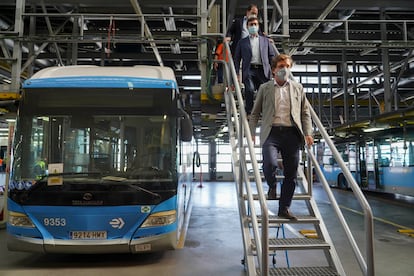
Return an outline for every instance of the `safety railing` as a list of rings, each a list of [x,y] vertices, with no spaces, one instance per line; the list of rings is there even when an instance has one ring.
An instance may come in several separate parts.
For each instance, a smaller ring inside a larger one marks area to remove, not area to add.
[[[245,192],[247,209],[243,206],[240,210],[248,210],[250,216],[253,218],[257,217],[255,206],[255,201],[250,183],[246,157],[248,154],[252,166],[259,199],[260,213],[262,219],[260,227],[257,219],[251,219],[249,222],[241,222],[251,224],[251,229],[255,243],[255,247],[258,266],[262,275],[267,276],[269,273],[268,253],[269,254],[268,244],[269,236],[269,220],[268,209],[255,153],[253,140],[250,132],[242,94],[237,75],[230,51],[228,42],[224,42],[229,58],[229,62],[224,64],[227,82],[233,89],[225,91],[226,106],[228,121],[233,123],[234,128],[229,125],[230,142],[233,149],[233,165],[238,191],[239,198],[243,198]],[[256,274],[255,265],[247,263],[247,267],[250,271],[249,275]],[[245,240],[245,246],[251,242]],[[245,261],[248,262],[247,255]],[[245,249],[246,254],[249,251]]]
[[[373,225],[373,214],[370,206],[368,202],[337,149],[332,140],[329,136],[311,105],[307,102],[311,112],[312,119],[322,137],[330,149],[334,158],[342,170],[342,171],[362,209],[364,214],[365,228],[365,245],[366,253],[365,251],[366,261],[364,258],[343,215],[327,181],[321,169],[317,160],[312,151],[308,149],[307,152],[309,158],[316,171],[318,177],[325,191],[326,192],[334,210],[347,236],[355,256],[364,275],[372,276],[375,275],[374,262],[374,244],[373,240],[374,236]]]
[[[228,87],[234,88],[225,91],[225,101],[229,125],[229,132],[230,142],[233,149],[233,159],[234,169],[238,190],[238,196],[241,198],[245,197],[248,210],[252,219],[257,216],[254,206],[254,198],[250,183],[249,172],[248,174],[246,156],[249,156],[257,188],[260,210],[260,214],[262,217],[261,228],[255,219],[250,220],[257,256],[256,262],[257,262],[262,275],[269,275],[269,266],[268,261],[269,219],[267,203],[265,194],[263,190],[262,180],[255,154],[254,145],[250,131],[244,105],[243,98],[236,71],[230,53],[229,56],[229,63],[223,62]],[[330,148],[335,159],[341,168],[359,203],[364,211],[366,236],[365,240],[366,256],[365,260],[342,213],[327,181],[319,166],[316,158],[311,150],[307,149],[308,158],[312,164],[331,202],[335,212],[346,234],[363,274],[371,276],[375,275],[374,266],[373,235],[373,217],[371,209],[367,201],[362,192],[325,129],[311,105],[307,102],[311,111],[312,119],[317,129]],[[308,181],[308,191],[311,195],[311,188],[312,182]],[[255,265],[246,263],[249,270],[256,267]],[[245,247],[249,245],[249,241],[244,240]],[[225,42],[226,49],[229,49],[229,44]],[[249,274],[253,275],[257,271],[251,271]],[[249,251],[245,249],[246,254]]]

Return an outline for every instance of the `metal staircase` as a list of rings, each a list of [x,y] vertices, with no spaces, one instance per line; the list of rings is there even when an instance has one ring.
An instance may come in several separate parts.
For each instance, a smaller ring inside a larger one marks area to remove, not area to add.
[[[227,81],[234,84],[234,90],[227,90],[224,95],[226,108],[230,143],[233,150],[233,170],[237,188],[239,209],[244,249],[244,257],[242,261],[249,276],[250,275],[345,275],[346,274],[312,194],[312,180],[308,180],[305,176],[303,166],[299,166],[298,173],[298,181],[293,205],[300,201],[305,207],[306,211],[299,215],[297,220],[282,219],[272,214],[268,207],[270,203],[263,188],[262,180],[251,135],[239,85],[232,61],[226,64],[227,75],[232,78]],[[364,260],[363,255],[360,251],[328,185],[318,165],[315,157],[310,150],[306,151],[307,161],[303,160],[301,164],[307,164],[307,175],[311,175],[311,169],[313,165],[317,174],[346,233],[364,275],[374,275],[373,254],[373,222],[371,210],[362,193],[346,167],[336,148],[331,148],[338,163],[343,165],[344,173],[364,211],[367,235],[366,254],[367,261]],[[315,264],[305,266],[301,265],[293,266],[289,265],[289,259],[295,256],[299,251],[311,250],[312,254],[321,254]],[[313,234],[312,238],[307,237],[285,236],[284,226],[295,224],[311,225]],[[329,138],[311,106],[312,117],[323,138]],[[279,265],[275,264],[274,254],[285,254],[287,265]],[[282,229],[283,235],[276,234]],[[273,257],[273,265],[268,264]],[[277,176],[281,181],[284,176]],[[334,147],[333,142],[327,144]]]
[[[268,211],[267,221],[268,229],[267,255],[270,257],[272,254],[285,253],[287,266],[278,266],[273,260],[273,266],[268,265],[268,275],[345,275],[345,272],[339,259],[312,194],[311,186],[305,176],[302,166],[299,167],[298,184],[293,200],[297,202],[301,201],[306,208],[297,216],[297,220],[291,220],[280,218]],[[249,270],[249,263],[256,266],[256,275],[267,275],[257,265],[256,261],[258,253],[258,245],[256,239],[251,234],[254,228],[253,221],[256,220],[260,231],[265,227],[263,223],[264,217],[261,213],[258,202],[260,198],[257,185],[263,185],[256,183],[255,178],[249,177],[249,180],[237,186],[239,202],[239,209],[242,216],[240,221],[247,222],[243,224],[244,229],[243,233],[247,235],[250,239],[245,246],[246,251],[242,262],[246,265],[246,269]],[[320,260],[326,260],[317,263],[315,266],[307,267],[300,266],[296,267],[289,265],[289,258],[295,257],[295,253],[304,250],[313,250],[312,255],[320,254]],[[299,237],[295,236],[291,237],[275,235],[276,231],[288,224],[301,224],[307,227],[313,235],[310,239],[308,236]],[[280,186],[283,176],[278,175],[277,178]],[[244,189],[245,185],[251,185],[250,192]],[[249,202],[249,193],[252,192],[253,202]],[[236,164],[235,171],[243,171]],[[267,200],[268,205],[271,205],[273,200]],[[239,160],[238,164],[244,163]],[[255,275],[250,272],[249,275]],[[276,197],[276,201],[280,198]],[[254,213],[251,209],[255,209]],[[267,269],[263,266],[263,270]]]
[[[293,236],[293,237],[278,236],[269,238],[269,251],[274,252],[285,251],[287,263],[289,263],[289,256],[293,257],[296,251],[309,250],[313,250],[312,254],[321,254],[320,259],[326,258],[325,266],[320,264],[310,267],[293,267],[289,265],[286,267],[280,267],[274,264],[269,270],[269,275],[344,275],[345,273],[343,269],[339,258],[336,252],[315,201],[311,195],[311,191],[305,176],[303,170],[299,170],[298,183],[298,188],[293,200],[296,201],[303,201],[306,206],[306,211],[297,216],[297,220],[282,219],[274,215],[269,215],[269,229],[282,227],[286,224],[300,224],[307,225],[307,229],[311,226],[314,229],[306,230],[313,234],[310,239],[307,234],[302,237]],[[252,246],[254,249],[255,243],[252,239]],[[279,176],[278,178],[281,180],[284,178]],[[261,219],[259,216],[259,223]]]

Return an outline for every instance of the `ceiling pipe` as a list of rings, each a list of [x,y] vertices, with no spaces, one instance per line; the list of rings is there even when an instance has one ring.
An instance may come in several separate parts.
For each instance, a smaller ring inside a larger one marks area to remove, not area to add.
[[[142,21],[141,24],[143,25],[144,29],[144,33],[146,37],[150,42],[150,45],[153,50],[155,56],[160,66],[164,66],[163,62],[157,47],[152,36],[152,34],[148,26],[145,21],[142,11],[137,0],[130,0],[131,4],[133,7],[136,14],[141,17]]]

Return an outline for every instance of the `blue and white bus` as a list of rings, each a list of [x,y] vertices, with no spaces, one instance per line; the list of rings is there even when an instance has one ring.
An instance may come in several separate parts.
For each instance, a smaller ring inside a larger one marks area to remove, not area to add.
[[[375,136],[361,137],[354,140],[335,144],[338,150],[357,183],[359,184],[362,190],[407,196],[414,196],[414,163],[414,137],[412,131],[403,133],[399,133],[398,131],[388,130]],[[349,186],[341,169],[333,157],[329,147],[321,149],[322,156],[320,165],[326,179],[331,186],[347,189]]]
[[[14,136],[10,177],[8,188],[8,216],[7,229],[9,250],[50,253],[136,253],[157,251],[176,248],[188,209],[192,185],[192,124],[189,115],[185,112],[172,69],[157,66],[113,67],[83,66],[68,66],[43,69],[24,82],[22,97],[19,107]]]

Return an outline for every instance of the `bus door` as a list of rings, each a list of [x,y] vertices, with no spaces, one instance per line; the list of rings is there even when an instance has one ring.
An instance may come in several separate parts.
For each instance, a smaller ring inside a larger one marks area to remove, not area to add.
[[[391,140],[389,139],[383,139],[382,141],[378,142],[377,147],[376,146],[378,153],[378,163],[377,186],[377,190],[380,190],[384,188],[384,174],[388,173],[392,158],[392,149]]]
[[[364,187],[375,190],[376,184],[376,173],[378,170],[378,164],[376,164],[375,159],[375,152],[374,141],[367,141],[365,145],[365,151],[366,181]]]
[[[360,187],[365,188],[369,187],[370,178],[372,178],[372,173],[369,172],[373,170],[373,159],[370,155],[370,150],[369,141],[364,141],[366,142],[361,142],[359,145],[359,160],[360,158],[359,167],[359,171],[358,175],[359,179],[359,183]]]
[[[358,145],[357,149],[358,147],[359,163],[357,177],[358,182],[361,187],[366,187],[367,185],[367,178],[366,159],[365,144],[361,144],[363,143],[359,144]]]

